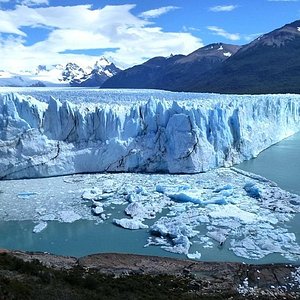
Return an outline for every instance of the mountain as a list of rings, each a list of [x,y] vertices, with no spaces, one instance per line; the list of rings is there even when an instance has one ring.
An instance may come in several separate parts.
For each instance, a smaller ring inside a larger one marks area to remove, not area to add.
[[[181,90],[193,83],[192,79],[198,74],[202,74],[218,66],[238,51],[239,46],[220,43],[216,43],[199,49],[186,56],[180,55],[171,56],[167,58],[163,57],[155,57],[140,65],[135,66],[121,72],[107,80],[102,86],[105,88],[151,88],[173,90]]]
[[[75,63],[70,62],[65,65],[55,65],[51,66],[41,65],[37,66],[36,70],[32,72],[26,71],[18,74],[4,71],[0,71],[0,86],[64,86],[87,87],[98,87],[102,85],[105,80],[118,73],[121,70],[102,56],[100,59],[96,61],[94,65],[85,67],[82,67]]]
[[[101,59],[97,61],[93,67],[90,72],[85,74],[78,79],[75,78],[69,82],[71,86],[82,87],[99,87],[108,79],[117,74],[120,70],[120,69],[116,67],[113,63],[109,62],[106,58],[102,57]]]
[[[257,38],[256,40],[244,46],[234,55],[227,60],[219,67],[206,73],[204,77],[200,75],[194,79],[194,82],[185,86],[185,91],[229,93],[300,93],[300,21],[298,20]]]
[[[175,91],[209,92],[222,93],[252,94],[269,93],[300,93],[300,20],[298,20],[257,38],[253,41],[241,47],[219,43],[206,46],[186,56],[178,55],[169,58],[155,57],[142,64],[123,71],[106,81],[102,86],[108,88],[151,88]]]

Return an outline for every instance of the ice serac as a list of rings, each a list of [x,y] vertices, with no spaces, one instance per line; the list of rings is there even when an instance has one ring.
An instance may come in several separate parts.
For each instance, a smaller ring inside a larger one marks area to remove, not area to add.
[[[52,98],[46,104],[31,97],[14,94],[0,94],[0,179],[40,177],[88,172],[118,171],[144,172],[191,173],[202,172],[219,166],[229,166],[254,157],[271,145],[300,130],[300,96],[294,95],[228,96],[222,95],[205,100],[183,101],[174,102],[152,98],[149,102],[126,104],[99,104],[92,106],[78,106]]]

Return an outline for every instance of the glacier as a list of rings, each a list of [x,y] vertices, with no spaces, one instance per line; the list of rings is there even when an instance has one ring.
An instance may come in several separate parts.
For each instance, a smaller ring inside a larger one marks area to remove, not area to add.
[[[155,98],[123,103],[89,103],[75,104],[50,97],[47,103],[28,96],[15,93],[0,93],[0,179],[12,179],[44,177],[80,173],[106,172],[193,173],[205,172],[216,167],[228,167],[256,156],[263,150],[300,130],[300,95],[259,95],[255,96],[215,95],[206,99],[199,96],[199,99],[173,101]]]

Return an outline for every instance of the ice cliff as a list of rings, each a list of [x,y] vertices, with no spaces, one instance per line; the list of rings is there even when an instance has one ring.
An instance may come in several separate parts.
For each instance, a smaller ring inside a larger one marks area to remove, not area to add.
[[[48,103],[41,102],[31,97],[17,94],[0,94],[0,179],[39,177],[88,172],[118,171],[141,172],[195,173],[222,166],[229,166],[254,157],[271,145],[300,130],[300,96],[292,95],[230,96],[222,95],[207,100],[174,102],[156,99],[152,99],[147,102],[120,104],[75,105],[67,101],[62,103],[58,99],[51,98]]]

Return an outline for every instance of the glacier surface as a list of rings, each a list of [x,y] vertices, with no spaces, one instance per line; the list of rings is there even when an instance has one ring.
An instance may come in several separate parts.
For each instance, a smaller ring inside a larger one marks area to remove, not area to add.
[[[204,172],[216,167],[229,166],[254,157],[271,145],[300,130],[300,96],[294,95],[237,96],[223,95],[215,96],[210,99],[171,101],[156,99],[127,103],[107,103],[75,105],[67,101],[62,102],[52,97],[45,103],[31,97],[12,93],[2,93],[0,97],[0,179],[9,179],[41,177],[79,173],[102,172],[152,172],[175,173],[193,173]]]

